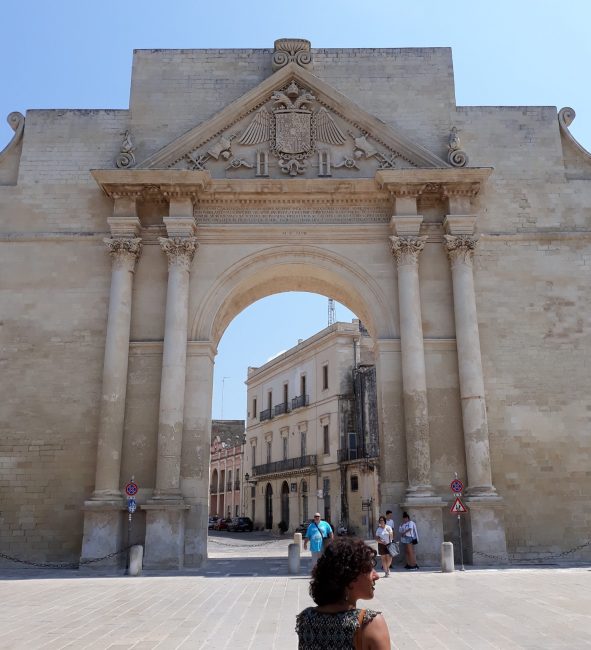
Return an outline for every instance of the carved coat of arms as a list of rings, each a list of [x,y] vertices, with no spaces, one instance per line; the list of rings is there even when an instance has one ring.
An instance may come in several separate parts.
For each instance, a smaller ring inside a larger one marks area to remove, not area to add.
[[[336,145],[342,145],[346,138],[326,109],[322,108],[314,112],[311,103],[317,98],[309,92],[301,89],[292,81],[285,91],[277,91],[272,94],[273,106],[271,113],[264,107],[260,108],[251,122],[238,139],[239,144],[254,145],[270,141],[271,150],[277,158],[282,171],[293,176],[304,173],[307,159],[316,151],[316,142],[320,142]]]

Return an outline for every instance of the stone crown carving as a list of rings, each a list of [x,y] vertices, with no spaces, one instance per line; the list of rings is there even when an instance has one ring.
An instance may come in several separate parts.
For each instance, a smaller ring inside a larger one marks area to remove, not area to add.
[[[455,236],[446,234],[444,237],[444,244],[449,258],[452,265],[456,263],[462,263],[472,265],[474,253],[478,242],[478,237],[469,235],[459,235]]]
[[[427,236],[418,236],[406,237],[390,236],[391,250],[397,262],[398,266],[409,265],[417,265],[419,256],[423,249],[427,240]]]
[[[135,270],[135,265],[141,255],[142,249],[142,238],[105,238],[103,240],[112,259],[113,266],[126,268],[131,271]]]
[[[303,39],[288,38],[286,39],[279,39],[274,42],[274,50],[272,58],[272,67],[273,71],[279,70],[292,61],[303,68],[311,70],[313,66],[310,41]]]
[[[188,271],[198,247],[197,239],[194,237],[172,237],[170,238],[160,237],[159,242],[162,249],[166,254],[168,259],[168,265],[169,269],[173,266],[178,266]]]

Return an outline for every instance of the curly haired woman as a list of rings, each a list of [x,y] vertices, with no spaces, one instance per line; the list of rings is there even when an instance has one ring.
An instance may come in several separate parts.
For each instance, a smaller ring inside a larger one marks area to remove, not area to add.
[[[325,550],[313,570],[310,585],[310,594],[317,606],[305,609],[296,618],[296,629],[299,639],[299,650],[389,650],[391,646],[387,625],[381,613],[368,609],[357,609],[357,599],[368,600],[373,598],[376,581],[380,578],[375,570],[376,551],[368,546],[363,541],[349,538],[342,538],[335,541]]]

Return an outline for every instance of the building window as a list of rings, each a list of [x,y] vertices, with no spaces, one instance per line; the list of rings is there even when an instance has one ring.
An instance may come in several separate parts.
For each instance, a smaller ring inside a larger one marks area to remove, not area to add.
[[[327,424],[323,425],[323,434],[324,450],[324,454],[329,454],[330,452],[329,431],[329,426],[330,425]]]
[[[287,412],[288,402],[288,385],[286,382],[283,387],[283,402],[286,410]]]
[[[351,492],[357,492],[359,488],[358,476],[353,474],[350,478],[350,486]]]
[[[285,437],[282,439],[283,443],[283,460],[287,460],[288,456],[288,439],[289,438]]]
[[[300,379],[300,394],[301,396],[305,396],[307,387],[306,386],[306,375],[302,375]]]
[[[239,507],[237,504],[235,507],[235,516],[238,517],[239,515]]]
[[[267,463],[270,463],[271,461],[272,445],[272,440],[271,442],[270,440],[266,442],[266,449]]]
[[[268,403],[267,407],[270,411],[272,408],[272,391],[269,391],[268,394]]]
[[[307,432],[302,430],[301,435],[301,455],[302,457],[306,456],[306,442]]]
[[[252,417],[255,418],[257,417],[257,399],[255,396],[252,401]]]
[[[329,388],[328,379],[328,364],[326,364],[322,366],[322,382],[323,390],[327,390]]]

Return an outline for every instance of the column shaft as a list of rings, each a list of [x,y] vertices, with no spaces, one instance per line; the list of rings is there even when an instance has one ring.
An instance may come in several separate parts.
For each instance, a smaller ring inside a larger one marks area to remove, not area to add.
[[[494,495],[495,491],[492,482],[488,427],[484,391],[484,387],[475,297],[473,270],[473,255],[477,239],[469,236],[455,236],[445,235],[445,244],[451,263],[460,390],[468,481],[468,495]]]
[[[418,257],[425,245],[426,237],[391,237],[392,250],[397,260],[398,280],[403,396],[406,434],[408,477],[408,497],[430,496],[432,492],[430,473],[430,448],[425,365],[418,271]]]
[[[120,498],[120,474],[126,393],[133,279],[136,262],[141,252],[141,239],[104,239],[112,258],[112,272],[104,359],[95,484],[93,500],[104,500]]]
[[[168,279],[160,402],[158,442],[158,451],[154,499],[180,499],[180,471],[183,425],[188,324],[189,277],[190,267],[196,247],[196,241],[193,237],[181,238],[160,238],[161,245],[168,257],[169,275]]]

